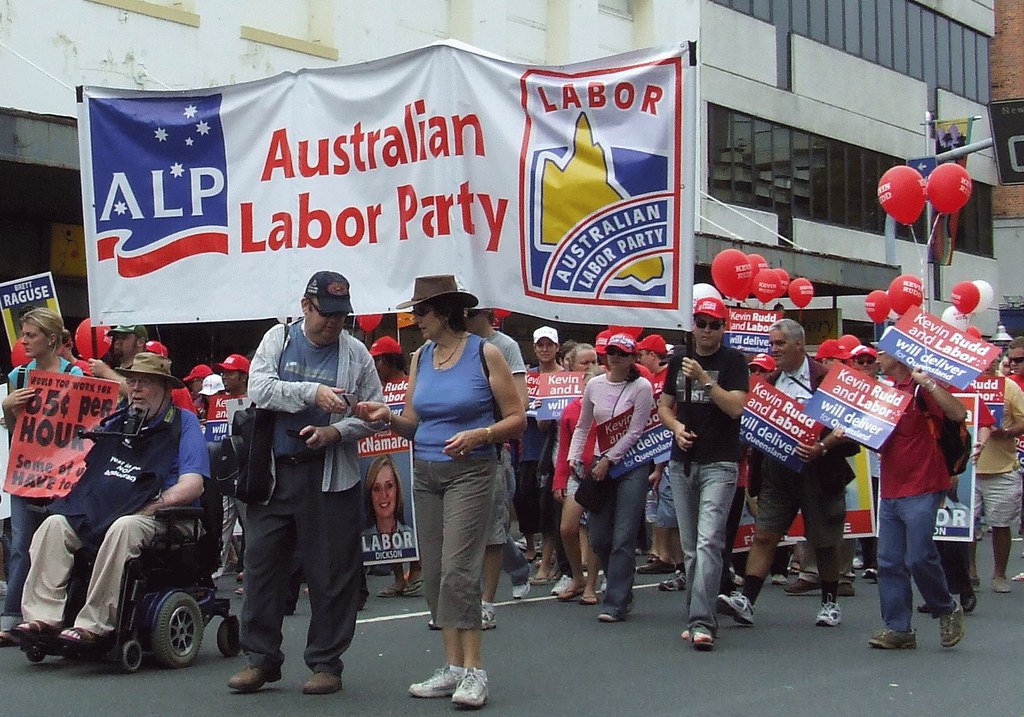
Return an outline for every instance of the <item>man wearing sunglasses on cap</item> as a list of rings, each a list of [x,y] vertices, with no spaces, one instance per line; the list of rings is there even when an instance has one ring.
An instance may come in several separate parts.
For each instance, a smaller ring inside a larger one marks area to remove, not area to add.
[[[1008,347],[1007,359],[1009,364],[1010,372],[1009,376],[1020,388],[1024,389],[1024,337],[1017,337],[1012,340]]]
[[[728,309],[720,299],[710,297],[699,300],[694,307],[694,352],[691,357],[679,352],[669,362],[668,373],[658,405],[659,417],[663,425],[672,431],[675,439],[667,472],[670,480],[686,573],[690,583],[687,594],[688,626],[683,635],[696,650],[707,651],[713,648],[717,630],[715,607],[723,566],[726,524],[736,487],[741,450],[739,440],[739,419],[746,401],[749,377],[745,359],[740,351],[722,345]]]

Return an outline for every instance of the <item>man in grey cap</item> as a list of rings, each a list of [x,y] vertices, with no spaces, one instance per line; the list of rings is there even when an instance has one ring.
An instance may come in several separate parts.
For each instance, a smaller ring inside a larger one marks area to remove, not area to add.
[[[342,656],[354,636],[362,573],[360,539],[361,490],[356,442],[380,429],[353,416],[350,409],[358,401],[383,402],[382,387],[366,346],[343,330],[351,308],[348,280],[337,272],[321,271],[311,276],[301,300],[302,318],[288,325],[275,325],[265,334],[250,365],[249,397],[260,407],[276,412],[273,449],[275,482],[268,502],[248,505],[243,609],[241,616],[241,644],[248,657],[248,666],[229,679],[228,687],[239,692],[253,692],[281,678],[282,625],[292,557],[296,550],[301,554],[310,597],[311,615],[304,658],[313,675],[303,686],[304,694],[329,694],[341,690]]]
[[[120,392],[123,398],[128,396],[126,378],[114,369],[126,369],[132,365],[138,353],[145,351],[145,345],[148,339],[148,332],[145,325],[135,325],[118,325],[108,330],[107,334],[111,339],[111,343],[108,353],[110,360],[109,364],[102,359],[94,358],[89,360],[89,365],[92,375],[99,378],[121,382]]]

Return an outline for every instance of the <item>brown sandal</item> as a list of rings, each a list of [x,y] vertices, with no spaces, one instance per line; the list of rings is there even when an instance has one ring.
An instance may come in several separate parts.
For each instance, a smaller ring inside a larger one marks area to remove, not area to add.
[[[74,627],[61,630],[60,635],[61,641],[67,644],[90,647],[102,640],[102,636],[82,628]]]
[[[32,620],[21,623],[10,630],[10,634],[25,637],[39,636],[58,632],[60,629],[60,625],[52,625],[41,620]]]

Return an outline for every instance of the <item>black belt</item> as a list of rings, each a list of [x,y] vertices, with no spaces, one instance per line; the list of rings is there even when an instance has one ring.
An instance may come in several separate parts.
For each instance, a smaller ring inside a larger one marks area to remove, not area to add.
[[[317,453],[313,454],[301,454],[286,456],[276,456],[277,461],[286,465],[294,466],[321,461],[325,458],[325,453]]]

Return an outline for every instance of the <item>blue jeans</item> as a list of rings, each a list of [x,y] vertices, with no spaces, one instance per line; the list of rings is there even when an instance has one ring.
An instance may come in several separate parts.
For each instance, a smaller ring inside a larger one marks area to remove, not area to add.
[[[7,630],[21,622],[21,603],[24,584],[30,567],[29,549],[33,535],[46,516],[45,513],[31,510],[32,501],[18,496],[11,496],[11,528],[12,532],[9,562],[9,571],[7,575],[7,589],[2,617],[0,621],[0,629]]]
[[[945,577],[933,538],[936,516],[943,494],[939,492],[919,496],[881,500],[879,507],[879,529],[877,549],[879,598],[882,617],[887,628],[901,632],[910,632],[913,609],[912,578],[934,618],[951,613],[955,608],[955,603],[948,590]]]
[[[681,462],[671,461],[666,469],[670,480],[688,584],[686,599],[689,629],[701,627],[716,635],[717,628],[715,605],[721,579],[727,520],[736,488],[738,467],[736,462],[718,462],[706,464],[693,464],[688,476]]]
[[[636,539],[643,516],[648,484],[649,465],[644,464],[617,479],[605,478],[616,483],[615,493],[599,513],[588,513],[588,523],[591,545],[604,569],[607,582],[603,598],[604,610],[617,618],[624,618],[632,598],[632,590],[635,567],[635,551]]]

